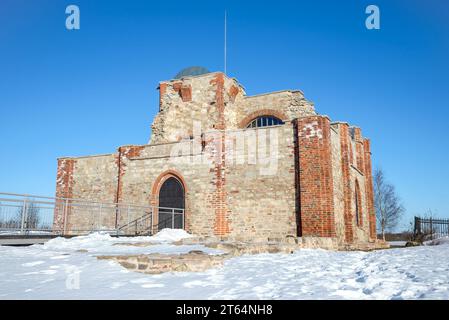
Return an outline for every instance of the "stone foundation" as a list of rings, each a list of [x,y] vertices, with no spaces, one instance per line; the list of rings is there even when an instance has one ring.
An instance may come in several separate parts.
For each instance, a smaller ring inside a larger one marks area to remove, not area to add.
[[[389,247],[387,243],[382,241],[378,241],[365,245],[339,246],[336,240],[331,238],[318,238],[320,237],[298,238],[294,243],[282,242],[249,243],[239,242],[213,241],[209,239],[195,237],[193,238],[188,238],[172,243],[176,245],[184,245],[201,244],[207,247],[224,251],[223,254],[210,255],[200,250],[194,250],[184,254],[160,254],[160,253],[144,255],[120,255],[100,256],[96,257],[101,260],[113,260],[117,262],[122,266],[130,270],[150,274],[158,274],[168,272],[200,272],[212,268],[221,267],[226,259],[247,254],[253,255],[267,253],[271,254],[278,253],[292,254],[297,250],[303,248],[321,248],[333,250],[367,250],[384,249]],[[142,247],[156,245],[152,242],[142,242],[140,243],[117,243],[113,245],[135,246]]]
[[[159,254],[141,255],[117,256],[98,256],[97,258],[101,260],[113,260],[117,262],[122,266],[130,270],[150,274],[157,274],[167,272],[197,272],[204,271],[210,268],[221,266],[225,258],[225,255],[208,255],[201,251],[192,251],[186,254],[172,255]]]

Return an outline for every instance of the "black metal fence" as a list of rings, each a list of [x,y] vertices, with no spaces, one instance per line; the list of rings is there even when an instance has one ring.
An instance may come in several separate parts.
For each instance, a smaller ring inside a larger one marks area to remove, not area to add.
[[[427,218],[415,217],[414,222],[414,235],[421,235],[425,236],[429,239],[434,239],[445,236],[449,236],[449,219],[439,219]]]

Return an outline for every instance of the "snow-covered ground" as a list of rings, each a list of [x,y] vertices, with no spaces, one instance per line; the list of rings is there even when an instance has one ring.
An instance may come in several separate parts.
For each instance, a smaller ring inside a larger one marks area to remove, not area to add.
[[[449,245],[449,236],[445,236],[437,239],[426,241],[423,243],[426,245],[440,245],[444,244]]]
[[[437,245],[394,249],[371,252],[339,252],[307,249],[299,250],[292,254],[270,254],[246,255],[225,260],[223,267],[199,273],[184,272],[149,275],[128,271],[113,261],[99,260],[94,256],[103,254],[150,253],[155,252],[180,253],[198,249],[213,254],[220,252],[197,245],[174,246],[170,242],[186,236],[184,231],[163,231],[155,237],[122,238],[116,239],[104,234],[98,234],[70,239],[57,238],[42,245],[34,245],[30,247],[0,247],[0,299],[449,299],[449,246],[446,240]],[[154,241],[155,245],[140,247],[129,246],[125,243]]]

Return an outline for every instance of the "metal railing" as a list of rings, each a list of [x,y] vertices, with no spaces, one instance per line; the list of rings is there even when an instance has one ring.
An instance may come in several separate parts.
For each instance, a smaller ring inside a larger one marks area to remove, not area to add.
[[[449,219],[440,219],[428,218],[414,217],[414,232],[415,236],[419,235],[423,235],[429,237],[427,238],[433,239],[445,236],[449,236]]]
[[[78,235],[98,231],[103,231],[123,235],[153,234],[161,229],[162,225],[155,216],[160,217],[166,228],[184,228],[184,209],[172,208],[161,208],[149,206],[142,206],[130,204],[101,202],[82,199],[66,198],[55,198],[22,194],[0,193],[0,235],[29,235],[33,234],[64,235]],[[165,215],[168,211],[169,216]]]
[[[151,214],[146,214],[138,218],[119,227],[117,231],[127,234],[131,233],[137,235],[150,235],[156,233],[162,229],[167,228],[176,229],[174,228],[184,229],[185,225],[185,220],[184,209],[162,207],[153,208]],[[153,214],[157,212],[158,216],[158,220],[156,224],[153,218]]]

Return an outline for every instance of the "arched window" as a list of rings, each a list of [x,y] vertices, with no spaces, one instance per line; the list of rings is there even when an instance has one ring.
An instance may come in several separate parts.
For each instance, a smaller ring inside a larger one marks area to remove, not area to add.
[[[252,120],[247,126],[247,128],[251,128],[262,127],[270,126],[281,125],[285,123],[281,120],[273,116],[261,116]]]
[[[362,217],[361,198],[359,185],[357,179],[355,182],[355,217],[357,226],[361,226],[362,224]]]

